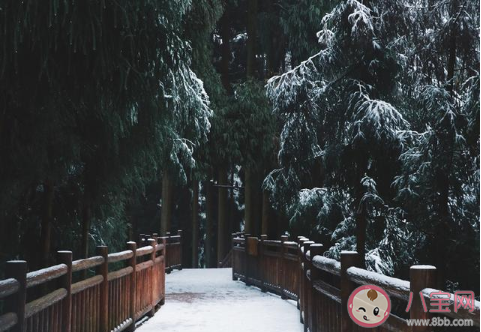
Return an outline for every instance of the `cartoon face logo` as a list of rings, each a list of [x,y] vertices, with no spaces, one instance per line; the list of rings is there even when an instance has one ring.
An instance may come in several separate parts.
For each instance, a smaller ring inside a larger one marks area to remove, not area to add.
[[[388,294],[380,287],[373,285],[364,285],[353,291],[349,298],[348,305],[348,311],[351,318],[355,323],[362,327],[367,327],[367,328],[380,326],[386,321],[389,316],[391,308],[391,303]]]

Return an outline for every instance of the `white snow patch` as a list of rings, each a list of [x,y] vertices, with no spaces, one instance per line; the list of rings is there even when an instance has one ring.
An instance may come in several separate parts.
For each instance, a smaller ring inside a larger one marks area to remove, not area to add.
[[[166,281],[166,302],[156,315],[136,330],[140,332],[155,332],[159,331],[168,332],[237,332],[255,332],[259,331],[268,332],[276,332],[280,331],[299,332],[303,331],[303,325],[299,323],[299,312],[294,301],[288,300],[283,300],[278,296],[268,293],[263,293],[255,287],[248,287],[242,282],[232,280],[232,269],[185,269],[181,271],[175,271],[168,275]]]
[[[413,265],[415,266],[411,266],[410,269],[436,269],[436,267],[431,265]]]

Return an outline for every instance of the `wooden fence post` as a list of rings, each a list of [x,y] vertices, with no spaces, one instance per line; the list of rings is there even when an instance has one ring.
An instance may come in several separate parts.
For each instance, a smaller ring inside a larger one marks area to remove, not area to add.
[[[158,281],[158,280],[154,273],[155,269],[156,248],[157,240],[151,238],[149,239],[148,240],[148,245],[152,247],[152,252],[150,255],[150,259],[152,262],[152,266],[153,267],[149,268],[151,276],[151,285],[152,287],[159,282]],[[150,294],[151,298],[150,303],[151,301],[152,308],[149,314],[150,317],[153,317],[155,313],[155,295],[153,291],[151,289]]]
[[[179,251],[180,265],[179,270],[182,270],[183,251],[183,232],[182,230],[178,230],[177,233],[180,236],[179,241]]]
[[[165,273],[166,269],[167,249],[167,243],[165,238],[162,238],[161,240],[163,247],[162,253],[164,257],[163,262],[163,268],[164,274],[162,278],[161,292],[162,292],[163,297],[160,303],[161,306],[165,304],[165,277],[166,279]]]
[[[166,255],[165,259],[166,261],[166,273],[170,273],[172,271],[171,266],[171,259],[168,257],[171,257]],[[166,245],[168,246],[171,242],[171,234],[170,232],[166,232],[165,236],[167,237],[166,240]]]
[[[298,252],[299,266],[298,270],[299,270],[298,278],[299,282],[298,289],[298,297],[297,306],[300,311],[300,322],[303,323],[302,310],[303,310],[302,306],[303,294],[302,296],[303,282],[303,264],[302,253],[303,243],[307,241],[308,241],[308,239],[304,237],[299,237],[298,242]]]
[[[309,251],[310,247],[315,242],[311,241],[304,241],[303,244],[303,254],[302,256],[304,269],[303,270],[303,285],[302,292],[303,302],[302,306],[303,310],[302,312],[303,314],[304,332],[307,332],[308,328],[309,320],[309,303],[308,299],[309,285],[309,281],[307,275],[308,267],[307,252]]]
[[[427,309],[427,313],[424,309],[421,298],[422,295],[420,293],[423,289],[427,288],[431,288],[436,286],[436,267],[427,265],[415,265],[410,267],[410,290],[412,294],[413,298],[410,310],[410,319],[430,319],[433,317],[429,312],[429,307],[426,303]],[[412,332],[424,332],[433,330],[428,326],[412,326]]]
[[[351,332],[353,329],[353,323],[349,315],[348,310],[348,303],[349,297],[352,292],[355,288],[355,284],[350,281],[347,274],[347,269],[354,266],[359,268],[360,264],[360,256],[357,252],[351,251],[341,251],[341,279],[340,283],[341,289],[340,288],[341,294],[341,332]]]
[[[6,308],[6,312],[14,312],[17,316],[17,324],[9,330],[15,332],[23,332],[25,328],[25,317],[26,295],[26,285],[27,265],[27,261],[21,261],[17,260],[15,261],[8,261],[6,264],[5,278],[12,278],[16,279],[19,284],[19,289],[16,293],[9,296],[6,300],[5,304]]]
[[[287,296],[285,295],[286,283],[286,260],[285,255],[287,251],[284,243],[288,240],[288,236],[286,235],[282,235],[280,241],[281,241],[280,246],[281,244],[280,250],[281,248],[281,257],[280,268],[281,274],[280,272],[281,281],[280,279],[281,293],[281,299],[287,299]]]
[[[108,246],[97,246],[96,250],[96,254],[103,257],[104,261],[101,265],[97,266],[96,271],[98,275],[102,275],[103,280],[99,287],[100,287],[100,296],[99,319],[99,332],[108,332],[108,322],[109,312],[108,293],[109,287],[108,278]]]
[[[232,233],[232,239],[231,244],[232,242],[232,249],[231,247],[232,253],[232,280],[237,280],[237,278],[235,276],[235,270],[236,264],[235,259],[236,255],[234,249],[235,245],[237,245],[234,242],[235,237],[236,239],[237,233]]]
[[[67,295],[62,301],[62,307],[61,332],[71,332],[72,296],[71,292],[72,278],[72,251],[58,251],[57,255],[58,259],[58,263],[67,265],[67,273],[58,279],[59,286],[67,290]]]
[[[250,286],[249,278],[248,273],[249,275],[249,261],[248,256],[249,258],[248,251],[248,239],[250,236],[250,234],[245,234],[245,243],[244,247],[245,251],[245,266],[244,264],[245,270],[245,282],[246,286]]]
[[[133,253],[132,257],[128,261],[128,266],[132,267],[132,272],[130,276],[130,280],[129,309],[129,315],[132,320],[132,323],[128,329],[129,332],[135,331],[136,309],[135,305],[136,297],[136,274],[137,256],[136,254],[137,246],[136,242],[130,241],[127,244],[127,249],[132,251]]]
[[[314,288],[314,281],[320,279],[320,271],[314,267],[312,262],[314,257],[319,255],[323,255],[325,250],[322,244],[315,243],[310,246],[310,257],[309,264],[310,274],[311,280],[309,284],[309,291],[311,296],[310,311],[310,332],[318,332],[318,311],[316,298]]]
[[[267,238],[267,234],[266,236],[265,234],[260,236],[260,250],[259,261],[261,285],[261,291],[263,292],[267,292],[267,290],[265,284],[266,275],[264,267],[264,251],[265,247],[264,246],[264,242]]]

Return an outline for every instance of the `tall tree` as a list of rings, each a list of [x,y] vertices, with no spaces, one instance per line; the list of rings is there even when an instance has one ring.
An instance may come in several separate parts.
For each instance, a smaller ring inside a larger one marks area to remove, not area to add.
[[[285,209],[295,228],[311,231],[311,235],[333,245],[327,254],[337,258],[341,249],[356,249],[365,257],[368,268],[389,274],[399,271],[415,261],[437,262],[440,270],[446,272],[460,260],[453,248],[460,249],[457,239],[460,233],[472,240],[479,235],[478,213],[471,209],[472,203],[478,200],[476,187],[480,179],[473,171],[479,161],[479,153],[467,147],[469,128],[475,128],[477,103],[467,95],[479,90],[479,73],[471,69],[479,67],[479,43],[474,36],[479,29],[479,16],[467,14],[478,12],[479,4],[471,2],[446,2],[439,5],[420,1],[405,2],[377,0],[367,2],[343,1],[321,20],[323,28],[317,33],[320,51],[286,73],[268,81],[268,94],[283,122],[279,155],[281,167],[270,174],[264,183],[278,209]],[[318,188],[311,186],[313,165],[319,161],[323,172]],[[410,244],[421,243],[423,254]],[[470,250],[462,250],[469,257],[474,257]],[[469,277],[463,276],[462,281],[471,282]],[[402,252],[394,258],[392,252]],[[462,226],[456,231],[455,224]]]
[[[190,68],[190,46],[181,35],[184,16],[190,8],[190,1],[177,2],[144,0],[133,3],[128,1],[85,2],[52,0],[40,6],[29,3],[2,1],[2,40],[0,82],[2,112],[0,146],[0,180],[4,189],[0,203],[3,211],[1,224],[9,222],[25,227],[25,223],[44,224],[43,243],[48,243],[49,229],[77,228],[82,219],[81,207],[82,193],[92,193],[90,227],[86,226],[95,242],[123,246],[126,235],[122,230],[126,224],[125,205],[132,193],[141,193],[144,185],[159,176],[159,170],[168,159],[181,179],[185,176],[185,167],[193,167],[192,150],[206,140],[211,113],[208,98],[201,82]],[[35,205],[47,182],[51,183],[54,196],[51,218],[41,207],[27,214],[21,205],[25,197]],[[68,248],[76,243],[78,231],[70,237],[50,238]],[[87,169],[93,169],[94,188],[83,178]],[[2,239],[7,243],[22,241],[22,236]],[[30,195],[31,187],[39,188]]]

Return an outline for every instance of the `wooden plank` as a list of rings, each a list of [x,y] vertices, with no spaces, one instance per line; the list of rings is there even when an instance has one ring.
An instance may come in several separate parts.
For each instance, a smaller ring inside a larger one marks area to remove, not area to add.
[[[0,332],[6,331],[15,326],[16,325],[18,321],[17,316],[15,313],[11,312],[7,313],[6,313],[0,316]]]
[[[150,260],[139,264],[137,264],[136,269],[137,272],[141,271],[152,266],[153,266],[153,262],[154,261]]]
[[[252,256],[258,256],[258,239],[255,237],[249,237],[247,240],[247,250],[249,255]]]
[[[468,312],[470,311],[463,308],[458,308],[457,312],[455,312],[455,302],[454,304],[455,297],[453,293],[448,293],[450,295],[449,300],[449,306],[446,308],[449,308],[450,312],[443,313],[443,315],[450,317],[454,319],[469,319],[473,320],[474,325],[480,327],[480,302],[473,299],[474,301],[474,308],[473,312]],[[440,293],[438,292],[446,293],[436,289],[430,288],[426,288],[422,290],[423,296],[428,307],[430,307],[431,297],[431,293]],[[447,300],[447,298],[439,295],[433,296],[437,298],[442,298]],[[430,309],[435,309],[433,308],[427,308]]]
[[[114,253],[109,254],[108,257],[108,263],[112,263],[121,261],[126,260],[132,257],[133,256],[133,252],[130,250],[125,250],[125,251]]]
[[[26,304],[25,315],[25,319],[29,318],[50,306],[64,299],[67,295],[67,290],[63,288],[62,289],[58,289],[40,298]]]
[[[407,301],[409,300],[410,288],[410,283],[411,282],[391,277],[380,275],[380,274],[356,267],[352,267],[347,270],[347,274],[350,280],[357,283],[361,285],[374,285],[378,286],[382,288],[391,295],[400,299]]]
[[[113,272],[109,272],[108,275],[108,281],[112,281],[122,277],[130,274],[133,272],[133,268],[129,266],[124,268]]]
[[[339,289],[321,280],[317,280],[313,281],[314,290],[320,293],[334,301],[338,302],[340,305],[341,301],[341,293]]]
[[[97,255],[104,257],[104,263],[98,266],[96,273],[102,276],[102,282],[99,286],[100,290],[99,301],[100,301],[99,314],[99,332],[108,332],[109,330],[108,326],[109,308],[109,284],[107,279],[108,277],[108,247],[104,246],[98,246],[96,249]]]
[[[312,260],[312,264],[317,268],[324,271],[335,275],[340,276],[341,266],[340,262],[337,261],[323,256],[315,256]]]
[[[16,279],[12,278],[7,278],[9,279],[1,280],[0,283],[0,299],[4,298],[15,293],[19,290],[20,286],[19,282]]]
[[[72,272],[76,272],[91,268],[96,267],[104,263],[104,258],[100,256],[96,256],[88,258],[77,260],[72,262]]]
[[[67,272],[65,275],[58,279],[58,286],[65,289],[67,293],[64,300],[59,304],[61,307],[61,312],[55,311],[55,314],[61,315],[56,319],[56,324],[58,318],[60,318],[61,323],[59,323],[62,332],[71,332],[71,323],[72,301],[72,295],[71,291],[72,281],[72,251],[59,251],[57,254],[57,258],[59,262],[67,266]]]
[[[66,274],[68,270],[66,264],[60,264],[28,273],[27,274],[27,289],[44,283],[57,278]]]
[[[143,246],[145,247],[138,248],[136,252],[136,256],[139,257],[152,253],[153,249],[151,246]]]
[[[80,281],[76,283],[72,284],[72,294],[77,294],[86,289],[94,287],[99,284],[103,282],[103,276],[101,275],[96,275],[96,276]]]
[[[21,261],[17,260],[15,261],[8,261],[6,264],[6,269],[5,274],[7,278],[12,278],[18,281],[19,285],[18,291],[7,298],[5,302],[5,306],[4,310],[7,312],[12,312],[16,314],[17,320],[17,324],[11,328],[10,332],[23,332],[25,328],[26,320],[25,321],[26,299],[27,287],[26,283],[27,269],[27,261]]]

